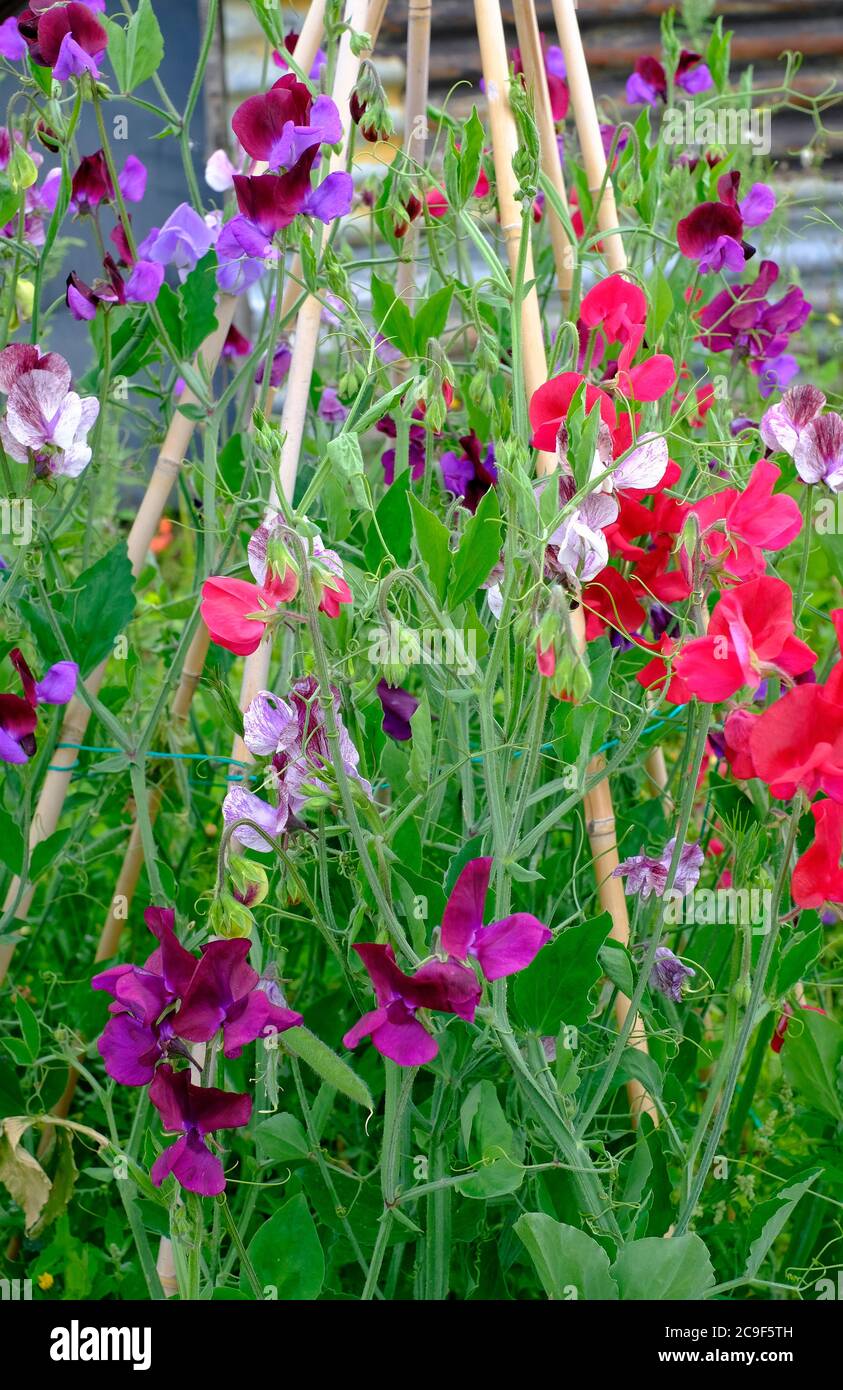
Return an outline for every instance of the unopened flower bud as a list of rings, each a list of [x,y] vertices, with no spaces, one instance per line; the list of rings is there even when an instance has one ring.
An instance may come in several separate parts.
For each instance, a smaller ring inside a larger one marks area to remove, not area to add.
[[[269,880],[265,867],[238,854],[233,854],[229,857],[227,865],[231,880],[231,894],[237,901],[249,909],[265,900],[269,890]]]
[[[209,913],[209,926],[214,936],[228,939],[235,938],[246,938],[251,935],[254,924],[254,920],[248,908],[234,898],[231,893],[224,891],[221,895],[213,900]]]

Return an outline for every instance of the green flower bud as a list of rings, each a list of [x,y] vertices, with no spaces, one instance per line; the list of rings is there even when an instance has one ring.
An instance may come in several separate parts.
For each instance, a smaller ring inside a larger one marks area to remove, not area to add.
[[[238,854],[233,854],[229,857],[227,866],[231,881],[231,892],[236,901],[247,908],[253,907],[265,900],[269,890],[269,880],[265,867]]]

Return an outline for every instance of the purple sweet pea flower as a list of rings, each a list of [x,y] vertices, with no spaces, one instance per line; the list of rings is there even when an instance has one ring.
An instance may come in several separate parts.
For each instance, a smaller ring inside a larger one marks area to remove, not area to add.
[[[0,54],[11,62],[18,62],[26,57],[28,50],[25,38],[19,33],[17,18],[12,16],[0,23]]]
[[[186,993],[197,966],[196,958],[181,945],[174,932],[175,913],[170,909],[152,907],[145,911],[145,923],[160,943],[142,967],[127,964],[111,967],[93,977],[90,987],[110,993],[115,1001],[108,1008],[112,1015],[98,1043],[107,1073],[123,1085],[145,1085],[152,1080],[157,1064],[163,1057],[173,1054],[188,1055],[176,1039],[169,1007]]]
[[[224,1192],[226,1184],[222,1161],[206,1144],[204,1136],[215,1131],[243,1127],[250,1121],[252,1098],[246,1094],[229,1093],[213,1087],[203,1088],[192,1084],[187,1071],[175,1072],[167,1063],[159,1067],[149,1090],[150,1098],[159,1112],[165,1131],[183,1133],[176,1143],[163,1150],[153,1165],[150,1176],[154,1186],[160,1186],[171,1172],[184,1189],[205,1196],[213,1196]]]
[[[642,854],[633,856],[619,864],[613,871],[613,877],[627,878],[626,893],[639,894],[645,902],[653,892],[660,899],[664,893],[675,843],[674,837],[668,842],[660,856],[656,858]],[[698,844],[684,843],[682,849],[673,888],[673,892],[687,895],[698,882],[704,858],[703,852]]]
[[[659,100],[666,101],[667,91],[667,80],[664,68],[660,62],[651,56],[645,55],[636,60],[635,67],[626,84],[626,100],[629,105],[648,104],[655,107]]]
[[[441,464],[444,486],[452,493],[463,500],[464,506],[474,514],[484,494],[498,481],[494,445],[490,442],[484,453],[481,443],[473,429],[469,435],[459,438],[464,454],[458,455],[451,450],[442,455]]]
[[[772,188],[764,183],[755,183],[751,188],[746,197],[739,201],[738,208],[746,226],[757,226],[762,224],[770,217],[776,206],[776,197]]]
[[[165,270],[163,265],[153,260],[138,260],[132,268],[125,286],[125,298],[128,303],[152,303],[156,300],[164,279]]]
[[[681,1002],[684,979],[695,976],[695,971],[681,962],[667,946],[660,946],[656,949],[654,962],[649,979],[650,987],[677,1003]]]
[[[277,805],[273,805],[243,787],[235,786],[229,790],[223,802],[222,809],[224,821],[228,825],[243,819],[251,820],[274,839],[278,839],[287,828],[289,819],[304,803],[304,798],[290,792],[283,782],[278,783],[279,800]],[[249,826],[241,825],[236,830],[235,837],[241,844],[261,853],[270,853],[273,847],[263,836]]]
[[[317,411],[318,416],[325,421],[334,424],[340,424],[348,417],[348,409],[342,404],[335,389],[330,386],[325,386],[322,391]]]
[[[271,171],[292,168],[304,153],[323,144],[335,144],[342,139],[342,125],[336,105],[331,98],[323,95],[313,98],[307,86],[290,73],[278,80],[268,92],[250,97],[237,108],[232,119],[232,128],[244,150],[256,160],[263,161]]]
[[[826,398],[823,392],[811,385],[803,385],[786,390],[781,401],[767,410],[761,420],[759,428],[762,439],[771,450],[786,452],[792,459],[803,431],[822,411],[826,404]]]
[[[734,352],[749,358],[750,369],[760,374],[768,360],[774,360],[785,351],[790,336],[802,326],[811,312],[811,307],[798,287],[790,286],[781,300],[774,304],[767,299],[767,293],[779,276],[779,267],[774,261],[762,261],[756,280],[734,288],[730,287],[717,294],[699,313],[699,322],[704,331],[699,340],[703,346],[714,352]]]
[[[261,277],[268,261],[278,258],[271,239],[244,215],[238,214],[223,226],[219,234],[216,247],[218,261],[217,284],[226,293],[238,295],[244,292]]]
[[[29,47],[31,57],[36,64],[52,68],[54,77],[59,80],[89,72],[96,81],[100,75],[97,61],[101,58],[108,44],[108,34],[92,12],[94,8],[101,9],[100,5],[93,6],[73,0],[69,4],[51,5],[45,0],[31,0],[29,7],[20,17],[18,23],[19,32]]]
[[[40,682],[36,681],[19,648],[14,648],[10,653],[10,659],[20,679],[24,698],[11,695],[0,695],[0,760],[16,764],[26,763],[36,750],[35,730],[37,723],[37,708],[39,704],[66,705],[74,695],[78,677],[78,667],[73,661],[62,661],[51,667]]]
[[[473,1020],[481,990],[472,971],[455,962],[431,961],[421,966],[411,978],[398,968],[392,946],[364,943],[353,947],[365,966],[375,990],[377,1008],[365,1014],[343,1037],[344,1046],[353,1048],[368,1035],[378,1052],[401,1066],[420,1066],[432,1060],[438,1054],[438,1045],[415,1015],[419,1009],[455,1014],[469,1022]]]
[[[311,171],[317,152],[316,146],[303,152],[300,159],[285,174],[235,175],[233,179],[240,212],[271,239],[278,231],[290,225],[298,214],[315,216],[326,224],[350,210],[353,194],[353,181],[346,171],[331,172],[315,189],[311,185]]]
[[[282,339],[275,349],[270,370],[270,384],[273,388],[277,388],[287,376],[292,358],[292,353],[288,343]],[[255,374],[255,383],[259,385],[263,383],[265,378],[266,360],[258,364]]]
[[[213,230],[201,216],[187,203],[182,203],[170,215],[161,228],[153,228],[138,247],[138,258],[159,263],[163,266],[174,264],[183,278],[209,250],[214,240]]]
[[[763,362],[751,367],[759,379],[758,384],[760,397],[767,400],[774,390],[784,390],[799,371],[799,363],[793,355],[784,353],[772,358],[767,359]]]
[[[379,681],[376,691],[383,710],[383,718],[381,726],[384,733],[396,741],[409,741],[412,736],[411,720],[420,702],[401,686],[392,686],[383,678]]]
[[[231,1058],[239,1057],[244,1046],[255,1040],[303,1024],[300,1013],[274,1005],[265,991],[258,988],[260,976],[246,961],[252,943],[245,939],[213,940],[202,948],[202,955],[177,1011],[171,1020],[173,1031],[188,1042],[208,1042],[222,1029],[224,1056]]]
[[[449,957],[464,961],[471,957],[476,959],[484,976],[491,982],[517,972],[529,966],[542,946],[552,939],[550,930],[530,913],[516,913],[487,926],[483,926],[483,912],[493,861],[490,856],[468,861],[462,870],[446,905],[440,931],[440,947]]]

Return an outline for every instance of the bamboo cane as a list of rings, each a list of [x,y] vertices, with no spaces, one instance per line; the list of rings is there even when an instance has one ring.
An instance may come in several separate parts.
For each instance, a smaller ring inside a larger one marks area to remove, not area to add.
[[[432,7],[431,0],[408,0],[406,80],[404,115],[404,152],[411,167],[424,164],[427,140],[426,114],[427,110]],[[404,245],[404,257],[399,264],[397,276],[397,295],[411,308],[415,289],[415,248],[418,237],[417,225],[412,223],[406,234]]]
[[[180,471],[195,428],[195,421],[176,411],[167,431],[146,490],[127,539],[128,553],[134,575],[139,574],[175,481]],[[51,770],[46,774],[32,821],[30,836],[30,851],[57,828],[78,755],[74,747],[58,747],[54,752]],[[210,377],[214,373],[238,302],[234,296],[223,295],[217,310],[218,326],[199,351],[197,362]],[[323,33],[325,0],[313,0],[300,32],[297,51],[306,71],[312,67]],[[91,711],[81,698],[75,696],[68,706],[58,743],[71,745],[83,742]],[[87,692],[96,696],[101,686],[107,666],[107,660],[98,666],[85,681]],[[15,920],[26,919],[34,889],[30,887],[23,892],[15,912]],[[14,953],[14,945],[0,948],[0,985],[4,981]],[[20,889],[20,881],[17,877],[11,885],[5,901],[6,909],[15,900]],[[286,309],[291,312],[299,288],[292,284]],[[198,404],[188,387],[183,394],[180,404]],[[375,8],[383,12],[381,0],[375,0]]]
[[[555,127],[553,120],[539,29],[532,0],[514,0],[514,14],[524,74],[528,84],[534,92],[535,114],[540,140],[542,169],[559,196],[563,206],[567,209],[567,197]],[[546,203],[544,213],[548,221],[556,274],[564,313],[569,308],[577,248],[570,242],[561,221],[552,207]]]
[[[567,77],[589,190],[596,204],[596,217],[599,230],[611,233],[603,239],[603,252],[610,271],[619,273],[628,267],[622,239],[617,229],[619,224],[613,186],[606,174],[606,157],[601,138],[595,103],[576,13],[575,0],[552,0],[557,30],[567,69]]]
[[[475,0],[476,19],[489,112],[501,225],[512,270],[519,260],[521,221],[512,162],[517,145],[517,131],[507,96],[508,66],[504,32],[499,0]],[[629,921],[622,884],[611,875],[618,862],[612,801],[608,781],[601,781],[585,797],[584,810],[601,906],[611,914],[613,939],[627,946],[629,939]],[[522,301],[523,370],[527,392],[529,396],[548,379],[537,292],[534,285]],[[659,1116],[652,1099],[637,1079],[631,1079],[626,1085],[634,1122],[645,1111],[657,1125]],[[642,1022],[636,1017],[630,1036],[630,1045],[646,1052],[647,1044]],[[614,1003],[619,1028],[623,1026],[629,1011],[629,999],[618,992]],[[579,646],[585,648],[584,618],[579,606],[571,616]],[[537,468],[542,476],[554,471],[557,462],[553,455],[540,453]],[[536,102],[549,101],[546,83],[536,87]],[[525,282],[533,280],[532,259],[529,250],[524,273]],[[603,765],[598,757],[589,766],[592,774]]]

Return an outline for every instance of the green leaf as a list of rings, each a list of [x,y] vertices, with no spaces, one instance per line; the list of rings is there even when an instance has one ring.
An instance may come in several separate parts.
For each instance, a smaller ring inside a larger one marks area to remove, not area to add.
[[[294,1027],[279,1035],[279,1045],[302,1060],[324,1081],[350,1099],[370,1111],[374,1111],[374,1103],[366,1084],[336,1053],[306,1028]]]
[[[673,296],[669,282],[660,267],[655,267],[655,273],[648,278],[648,296],[650,303],[647,330],[647,341],[653,343],[658,339],[674,310]]]
[[[590,1009],[590,991],[604,973],[598,955],[612,924],[610,913],[604,912],[593,919],[564,930],[550,943],[542,948],[531,965],[517,976],[514,993],[517,1012],[526,1026],[542,1034],[557,1035],[561,1024],[579,1026],[586,1022]]]
[[[0,862],[15,875],[19,875],[23,864],[24,848],[24,843],[22,834],[16,823],[4,809],[0,808]]]
[[[372,572],[376,571],[387,554],[391,554],[396,565],[403,568],[409,563],[412,533],[410,513],[405,500],[409,489],[410,479],[410,470],[406,469],[385,493],[376,510],[375,518],[369,528],[364,550],[367,565]]]
[[[138,7],[126,26],[101,17],[109,36],[108,53],[121,92],[128,93],[148,79],[156,72],[163,58],[164,50],[163,38],[150,0],[139,0]]]
[[[445,600],[451,560],[448,529],[436,515],[419,501],[413,493],[407,493],[412,517],[416,546],[427,571],[433,590],[440,604]]]
[[[634,982],[631,958],[625,947],[616,941],[606,941],[598,953],[598,957],[608,979],[627,997],[631,997],[634,987]]]
[[[281,1113],[264,1120],[256,1127],[255,1134],[260,1154],[262,1158],[279,1162],[299,1160],[308,1156],[312,1150],[301,1122],[293,1114]]]
[[[165,281],[161,286],[156,301],[156,305],[165,329],[174,349],[181,358],[185,358],[188,354],[185,344],[185,326],[182,301],[172,288]]]
[[[471,115],[464,124],[459,144],[452,129],[449,133],[444,158],[444,172],[447,198],[451,208],[459,213],[473,193],[480,173],[485,132],[476,108],[472,107]]]
[[[525,1175],[523,1166],[524,1140],[515,1134],[507,1120],[491,1080],[482,1080],[472,1088],[461,1107],[460,1120],[463,1139],[469,1163],[482,1165],[472,1176],[459,1183],[459,1192],[468,1197],[486,1199],[511,1193],[519,1188]]]
[[[37,844],[31,854],[29,866],[29,880],[33,882],[60,856],[65,845],[73,834],[71,828],[55,832]]]
[[[588,1234],[572,1226],[557,1221],[545,1213],[524,1213],[514,1224],[513,1229],[528,1251],[548,1298],[557,1301],[578,1299],[618,1301],[618,1289],[611,1275],[609,1257],[600,1245]]]
[[[432,295],[418,311],[414,318],[414,337],[416,354],[420,357],[426,357],[429,341],[440,339],[445,329],[454,289],[453,284],[447,284]]]
[[[783,1070],[789,1083],[804,1102],[839,1121],[843,1118],[843,1105],[837,1083],[838,1069],[843,1059],[843,1027],[833,1019],[812,1010],[798,1009],[790,1021],[782,1054]]]
[[[365,485],[365,466],[358,434],[345,431],[330,440],[326,447],[327,456],[336,467],[338,474],[349,486],[354,501],[359,507],[369,510],[370,504]]]
[[[453,580],[448,597],[448,607],[451,611],[473,596],[499,559],[502,541],[502,528],[496,490],[491,488],[483,497],[474,515],[467,524],[459,548],[453,558]]]
[[[83,678],[113,651],[114,639],[125,630],[131,620],[135,608],[134,581],[125,541],[119,543],[81,574],[68,589],[52,597],[52,611],[62,631],[71,656],[78,664]],[[63,660],[63,654],[45,614],[34,604],[22,599],[19,605],[35,635],[42,656],[47,664]]]
[[[621,1251],[612,1269],[622,1301],[698,1301],[715,1282],[715,1276],[706,1246],[696,1233],[671,1238],[649,1237],[629,1243]]]
[[[406,303],[398,297],[392,285],[373,274],[371,278],[372,304],[376,327],[407,357],[413,357],[415,348],[415,330],[413,320]]]
[[[39,1022],[32,1008],[20,994],[15,997],[15,1007],[22,1036],[32,1060],[38,1057],[40,1051],[41,1033]]]
[[[812,930],[794,935],[788,941],[780,957],[775,977],[775,993],[780,996],[785,994],[800,980],[804,978],[810,967],[818,958],[824,947],[824,934],[821,925],[817,924]]]
[[[751,1228],[760,1231],[750,1246],[747,1263],[744,1273],[747,1278],[755,1278],[767,1254],[801,1199],[820,1175],[822,1169],[817,1169],[804,1180],[782,1188],[775,1198],[761,1204],[752,1214]]]
[[[427,691],[423,690],[418,706],[411,718],[412,743],[407,773],[407,780],[414,791],[423,792],[429,784],[432,761],[432,725]]]
[[[186,278],[180,289],[179,296],[182,304],[183,336],[183,348],[185,356],[192,357],[201,345],[218,327],[215,310],[217,289],[215,280],[216,256],[212,250],[199,261]]]
[[[325,1274],[324,1256],[314,1222],[304,1195],[300,1193],[289,1200],[260,1226],[248,1246],[248,1257],[268,1300],[311,1301],[317,1298],[322,1288]],[[251,1285],[245,1272],[241,1267],[240,1284],[242,1293],[251,1293]]]

